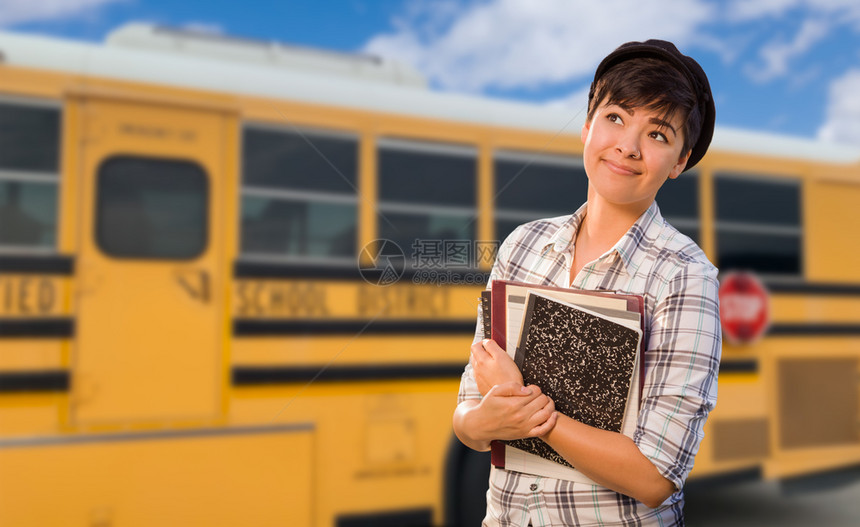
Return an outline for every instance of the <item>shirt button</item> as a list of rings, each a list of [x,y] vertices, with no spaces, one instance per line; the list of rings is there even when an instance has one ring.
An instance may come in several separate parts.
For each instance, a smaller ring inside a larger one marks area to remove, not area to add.
[[[534,483],[533,482],[530,486],[530,490],[532,491],[536,491],[538,489],[538,485]]]

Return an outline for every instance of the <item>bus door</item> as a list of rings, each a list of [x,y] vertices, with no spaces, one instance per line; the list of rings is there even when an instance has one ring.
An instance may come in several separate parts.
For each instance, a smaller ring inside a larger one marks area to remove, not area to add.
[[[224,300],[218,293],[224,290],[223,233],[218,221],[223,215],[224,148],[228,114],[216,110],[84,96],[79,101],[81,131],[79,211],[75,343],[72,358],[72,424],[82,426],[206,422],[221,415],[224,378]]]

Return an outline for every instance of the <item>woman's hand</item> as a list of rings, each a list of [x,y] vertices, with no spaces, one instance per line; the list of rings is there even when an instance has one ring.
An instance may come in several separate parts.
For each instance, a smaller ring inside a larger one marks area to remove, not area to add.
[[[490,422],[485,427],[494,428],[492,436],[496,439],[509,440],[530,437],[542,437],[549,433],[554,428],[558,418],[558,414],[555,410],[554,403],[549,397],[542,393],[538,386],[523,387],[522,385],[513,383],[502,383],[493,387],[479,404],[482,408],[485,417],[490,417]]]
[[[525,387],[518,383],[510,382],[493,386],[481,401],[469,400],[459,404],[455,412],[453,423],[455,433],[466,446],[479,451],[490,450],[490,442],[495,439],[509,440],[530,437],[544,437],[552,431],[558,421],[559,415],[555,409],[553,401],[536,386]]]
[[[478,387],[482,396],[486,395],[493,386],[506,383],[516,383],[523,386],[523,380],[521,372],[514,362],[508,355],[494,340],[485,339],[472,345],[470,360]]]

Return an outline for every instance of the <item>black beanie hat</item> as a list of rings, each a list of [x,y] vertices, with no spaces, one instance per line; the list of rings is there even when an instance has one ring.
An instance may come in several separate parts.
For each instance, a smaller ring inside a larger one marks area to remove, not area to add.
[[[630,42],[623,44],[607,56],[598,66],[590,89],[588,103],[590,108],[598,80],[611,67],[630,59],[648,57],[664,60],[672,65],[686,77],[695,91],[698,105],[702,119],[702,124],[698,139],[693,144],[688,161],[684,170],[688,170],[698,163],[707,151],[713,137],[715,118],[715,107],[709,83],[706,74],[699,64],[693,59],[680,53],[673,43],[661,40],[651,39],[644,42]]]

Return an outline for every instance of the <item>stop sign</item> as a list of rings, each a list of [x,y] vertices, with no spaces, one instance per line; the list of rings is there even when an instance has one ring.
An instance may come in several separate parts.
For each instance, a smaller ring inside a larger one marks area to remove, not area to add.
[[[744,272],[728,273],[722,280],[719,291],[720,315],[724,337],[730,342],[736,344],[747,344],[753,342],[763,335],[769,324],[769,295],[765,287],[752,273]]]

